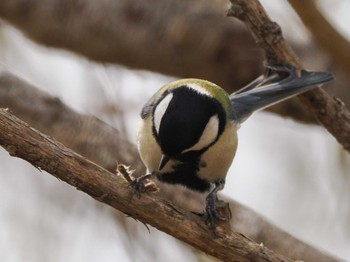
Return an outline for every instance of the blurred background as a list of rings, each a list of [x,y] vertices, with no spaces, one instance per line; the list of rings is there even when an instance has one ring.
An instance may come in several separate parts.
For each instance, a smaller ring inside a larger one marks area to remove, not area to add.
[[[0,9],[0,62],[0,70],[9,72],[31,85],[59,99],[79,114],[95,116],[119,130],[119,135],[134,144],[140,111],[146,100],[165,83],[180,77],[200,77],[216,82],[229,91],[241,87],[263,72],[262,63],[264,56],[240,22],[225,17],[229,1],[219,0],[163,1],[151,11],[142,2],[105,1],[100,5],[106,7],[101,16],[93,8],[93,2],[81,8],[91,15],[90,19],[79,18],[79,4],[72,9],[67,0],[63,8],[52,0],[32,5],[43,5],[42,9],[28,7],[20,12],[40,12],[38,16],[24,16],[14,19],[15,12]],[[266,218],[271,223],[314,247],[345,260],[350,260],[350,158],[334,138],[294,101],[285,103],[265,112],[256,113],[239,129],[239,145],[237,155],[228,175],[223,195],[240,203]],[[99,202],[48,174],[40,171],[21,159],[11,157],[0,147],[0,261],[8,262],[79,261],[211,261],[209,257],[153,228],[148,232],[144,225]],[[350,52],[337,45],[337,38],[331,37],[307,5],[301,11],[297,1],[273,1],[263,0],[262,3],[272,18],[282,26],[283,33],[307,69],[332,71],[337,79],[324,88],[327,92],[338,97],[347,103],[350,99],[348,61],[344,61]],[[343,0],[327,1],[309,1],[342,39],[346,42],[350,39],[349,1]],[[57,27],[44,12],[55,10],[61,24]],[[75,33],[79,25],[72,17],[76,11],[77,21],[87,26],[86,32]],[[38,105],[27,95],[24,102],[34,108]],[[47,30],[51,40],[41,36],[40,25]],[[112,24],[113,13],[122,24]],[[10,98],[15,100],[24,92],[20,92]],[[115,29],[116,36],[105,37]],[[88,27],[96,22],[101,28]],[[89,33],[96,36],[89,42]],[[255,224],[247,225],[253,231]],[[107,156],[117,161],[119,157]],[[63,25],[67,32],[58,28]],[[90,140],[98,139],[91,134]],[[53,120],[48,126],[56,125]],[[100,24],[97,19],[105,19]]]

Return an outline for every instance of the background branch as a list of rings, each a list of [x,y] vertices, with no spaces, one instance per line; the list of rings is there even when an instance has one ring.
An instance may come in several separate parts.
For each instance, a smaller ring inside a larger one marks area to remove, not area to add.
[[[251,31],[255,39],[264,50],[266,54],[269,63],[285,64],[289,64],[301,70],[302,66],[299,60],[287,42],[284,40],[280,26],[276,23],[270,20],[266,12],[258,0],[230,0],[232,4],[228,15],[237,17],[244,22]],[[336,98],[332,98],[323,89],[319,88],[305,93],[298,96],[302,102],[315,116],[320,123],[334,136],[344,149],[350,152],[350,113],[346,108],[343,102]]]
[[[98,62],[117,63],[130,67],[140,69],[145,69],[179,77],[193,77],[204,78],[226,87],[240,87],[259,74],[262,70],[261,62],[263,58],[262,53],[244,27],[225,18],[225,7],[202,1],[193,1],[173,0],[169,1],[157,0],[121,0],[117,1],[107,0],[97,2],[93,0],[52,0],[25,2],[18,0],[1,0],[0,5],[0,16],[18,28],[30,38],[44,45],[66,49]]]
[[[116,129],[93,117],[79,114],[68,107],[57,98],[49,95],[7,72],[1,72],[0,77],[0,107],[6,107],[18,117],[28,122],[31,126],[48,135],[53,137],[77,152],[103,167],[114,172],[116,162],[132,164],[132,168],[136,168],[136,176],[144,174],[144,168],[134,146],[123,138]],[[332,258],[306,244],[274,226],[265,219],[250,209],[235,201],[226,199],[230,204],[232,212],[231,226],[238,232],[242,232],[250,238],[254,239],[257,243],[261,243],[273,250],[288,257],[301,259],[307,261],[332,261]],[[203,199],[196,194],[181,187],[165,187],[161,183],[160,197],[165,198],[179,206],[189,210],[203,210]],[[107,138],[102,141],[100,136]]]
[[[50,95],[38,89],[15,76],[6,72],[0,72],[0,107],[9,108],[17,116],[42,132],[58,139],[60,142],[86,157],[92,161],[112,172],[114,172],[116,165],[116,160],[127,165],[131,165],[141,173],[144,173],[145,169],[134,145],[126,140],[122,134],[116,129],[93,116],[89,115],[81,115],[67,106],[58,98]]]
[[[121,0],[117,1],[107,0],[98,2],[91,0],[51,0],[28,2],[17,0],[1,0],[0,5],[0,17],[17,27],[27,36],[43,45],[69,50],[98,62],[115,63],[138,69],[144,69],[178,77],[192,77],[203,78],[217,83],[230,93],[241,87],[262,73],[263,52],[258,47],[248,31],[238,22],[225,18],[227,0],[210,1],[182,0],[171,0],[167,1],[157,0]],[[291,99],[267,110],[309,123],[315,121],[313,117],[297,103]]]

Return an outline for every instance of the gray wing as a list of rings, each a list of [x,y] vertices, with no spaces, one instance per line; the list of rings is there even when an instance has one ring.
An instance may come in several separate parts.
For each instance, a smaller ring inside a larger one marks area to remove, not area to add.
[[[152,96],[143,107],[141,111],[141,114],[140,115],[142,119],[144,119],[150,115],[151,114],[156,103],[156,99],[155,96]]]

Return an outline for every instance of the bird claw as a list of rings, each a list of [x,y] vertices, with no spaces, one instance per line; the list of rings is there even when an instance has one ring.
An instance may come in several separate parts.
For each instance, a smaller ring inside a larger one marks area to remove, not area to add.
[[[141,197],[141,193],[148,192],[154,192],[158,191],[158,188],[156,184],[152,181],[150,179],[152,176],[152,174],[146,174],[146,175],[139,177],[135,178],[130,182],[130,186],[132,189],[131,195],[131,199],[134,197],[132,196],[136,196],[139,198]]]
[[[132,187],[132,197],[135,196],[138,198],[142,197],[141,196],[141,193],[145,191],[144,180],[139,178],[135,178],[130,184],[131,189]]]
[[[214,234],[214,235],[218,236],[217,230],[217,223],[221,221],[227,221],[227,218],[221,215],[217,209],[219,201],[216,197],[216,195],[213,195],[209,194],[206,200],[206,204],[205,209],[203,212],[203,216],[205,220],[206,225],[208,225]]]
[[[204,218],[205,224],[208,225],[215,236],[218,236],[217,227],[217,223],[229,220],[226,218],[228,217],[221,215],[223,214],[227,215],[225,214],[231,215],[228,205],[228,204],[223,201],[217,199],[217,192],[223,188],[225,181],[223,180],[218,180],[215,184],[215,186],[213,190],[209,193],[206,199],[204,211],[200,213],[194,212],[193,213],[200,216]],[[225,212],[220,212],[223,211]]]

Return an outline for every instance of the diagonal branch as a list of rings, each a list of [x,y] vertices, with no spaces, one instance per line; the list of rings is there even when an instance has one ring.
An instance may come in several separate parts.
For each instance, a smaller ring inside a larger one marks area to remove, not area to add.
[[[213,237],[212,233],[198,216],[174,206],[153,194],[143,194],[140,199],[130,198],[131,191],[128,183],[120,177],[109,172],[77,154],[60,143],[37,131],[24,122],[12,115],[6,110],[0,108],[0,145],[6,149],[12,156],[21,157],[36,167],[46,171],[80,190],[85,192],[97,200],[105,203],[140,221],[151,225],[199,249],[208,254],[225,261],[293,261],[285,257],[276,254],[265,247],[254,242],[241,234],[228,230],[220,233],[222,237]]]
[[[114,171],[116,161],[123,163],[132,164],[132,168],[136,168],[136,175],[144,174],[142,162],[137,156],[134,145],[125,141],[116,130],[98,119],[79,114],[54,97],[32,86],[15,76],[7,72],[1,72],[0,77],[0,107],[7,107],[17,116],[41,132],[54,137],[68,147],[110,171]],[[229,200],[232,212],[231,227],[240,232],[244,232],[247,236],[279,253],[292,258],[298,258],[307,261],[332,261],[333,259],[274,226],[265,219],[248,208],[233,200]],[[161,188],[159,192],[160,196],[188,210],[200,210],[202,203],[197,194],[190,194],[182,188],[174,187]],[[187,206],[183,203],[193,203]]]
[[[228,16],[234,16],[243,21],[250,30],[258,43],[264,50],[269,63],[285,64],[289,64],[298,69],[302,68],[301,63],[287,42],[284,40],[280,26],[269,18],[266,12],[258,0],[230,0],[232,4]],[[349,153],[350,151],[350,113],[346,108],[343,102],[336,98],[332,98],[322,89],[318,88],[298,96],[306,108],[315,115],[317,119],[337,140]]]

